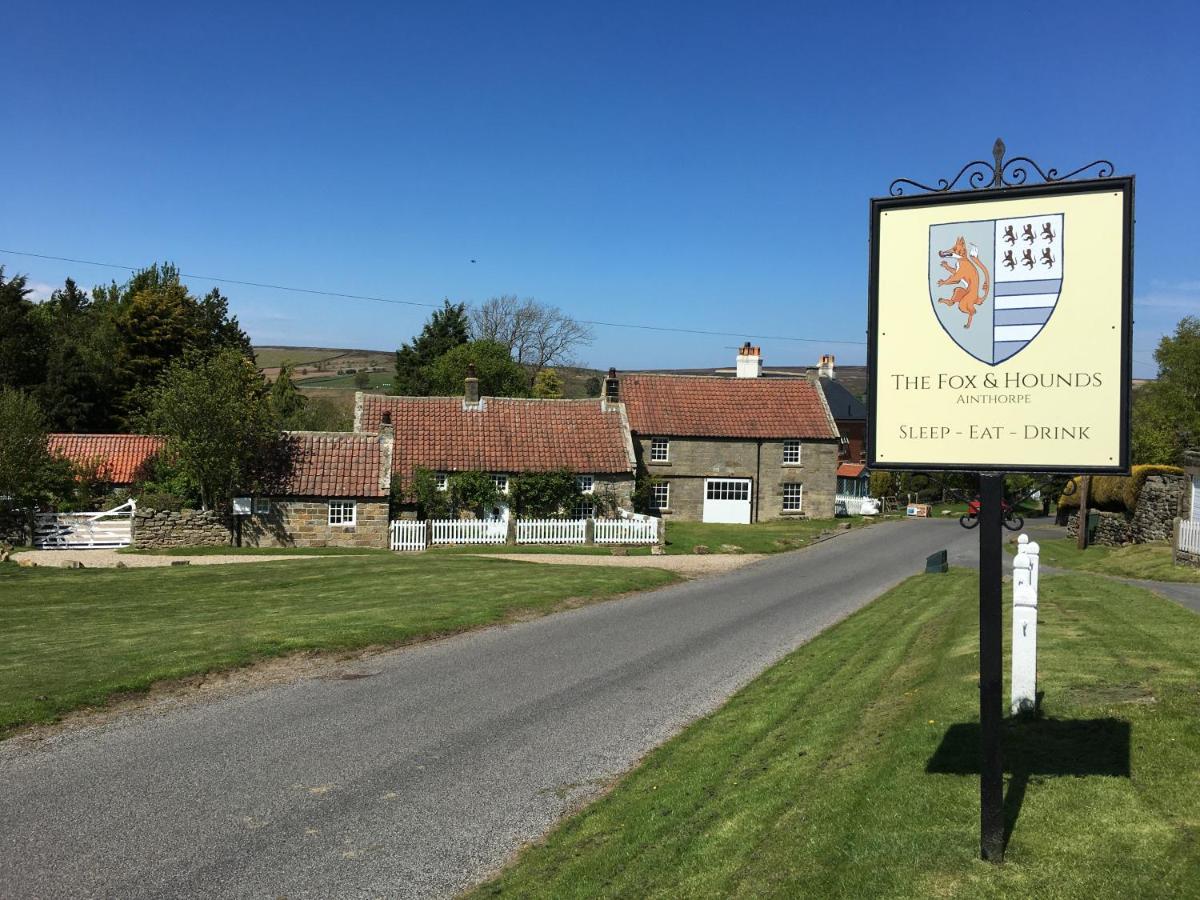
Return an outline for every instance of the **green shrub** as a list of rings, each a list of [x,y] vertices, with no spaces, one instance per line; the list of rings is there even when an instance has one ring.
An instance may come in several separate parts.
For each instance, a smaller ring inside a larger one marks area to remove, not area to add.
[[[520,516],[547,517],[570,512],[582,496],[574,473],[565,468],[551,472],[528,473],[512,477],[509,485],[510,495],[514,509]]]

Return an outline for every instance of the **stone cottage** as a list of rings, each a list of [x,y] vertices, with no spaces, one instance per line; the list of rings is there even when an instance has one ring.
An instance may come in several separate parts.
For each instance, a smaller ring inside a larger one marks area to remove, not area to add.
[[[388,547],[390,477],[394,442],[393,428],[384,424],[377,433],[311,432],[287,432],[294,445],[294,464],[285,484],[271,496],[251,497],[251,513],[234,522],[244,546],[273,547]]]
[[[748,523],[790,517],[833,517],[841,439],[819,384],[807,378],[763,378],[760,349],[746,344],[738,355],[737,377],[641,374],[618,376],[611,370],[604,386],[607,401],[625,403],[639,464],[655,481],[653,489],[656,511],[668,517],[709,522]]]
[[[397,435],[390,470],[408,484],[416,467],[433,470],[442,486],[453,472],[482,471],[490,474],[502,494],[507,493],[511,476],[567,469],[575,474],[584,497],[604,498],[603,506],[631,510],[635,470],[634,448],[624,405],[601,399],[576,400],[481,397],[477,378],[467,377],[462,397],[389,396],[360,393],[356,395],[355,432],[373,433],[390,425]],[[596,513],[596,501],[586,499],[572,512],[582,518]],[[501,501],[492,511],[493,518],[508,519],[509,507]],[[403,512],[414,516],[414,507]]]

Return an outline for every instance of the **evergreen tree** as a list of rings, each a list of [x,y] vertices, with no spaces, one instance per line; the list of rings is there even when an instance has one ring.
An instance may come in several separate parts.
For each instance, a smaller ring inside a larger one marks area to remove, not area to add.
[[[27,297],[32,291],[28,288],[26,275],[17,275],[5,280],[4,269],[0,265],[0,386],[27,388],[40,384],[45,374],[46,336],[35,306]]]
[[[465,304],[451,304],[448,300],[444,300],[442,309],[435,311],[411,344],[406,342],[396,353],[396,375],[392,387],[392,394],[425,396],[432,393],[426,370],[436,361],[451,350],[469,342],[469,323]]]
[[[508,348],[495,341],[479,340],[457,346],[423,369],[422,374],[429,389],[428,393],[437,396],[462,395],[468,366],[474,364],[479,382],[481,395],[504,397],[529,397],[529,380],[525,369],[511,358]]]

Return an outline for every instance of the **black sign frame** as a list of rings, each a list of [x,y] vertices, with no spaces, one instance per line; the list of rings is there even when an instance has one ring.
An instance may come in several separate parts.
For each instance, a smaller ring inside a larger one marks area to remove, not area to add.
[[[937,191],[921,195],[872,198],[870,202],[870,229],[868,299],[868,350],[867,359],[869,378],[867,446],[867,464],[870,469],[904,471],[939,471],[1083,474],[1128,474],[1130,470],[1130,410],[1132,383],[1134,206],[1135,176],[1128,175],[1076,181],[955,191]],[[955,204],[1105,192],[1122,192],[1122,209],[1121,362],[1119,461],[1111,466],[1052,466],[1044,464],[952,464],[934,461],[897,463],[877,460],[878,348],[879,258],[879,231],[882,214],[889,210]]]

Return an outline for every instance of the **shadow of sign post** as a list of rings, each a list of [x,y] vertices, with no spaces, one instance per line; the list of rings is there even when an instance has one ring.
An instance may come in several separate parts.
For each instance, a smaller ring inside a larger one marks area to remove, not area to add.
[[[1034,776],[1087,776],[1130,777],[1131,726],[1129,722],[1113,718],[1066,720],[1019,717],[1005,721],[1002,732],[1004,768],[1010,775],[1003,801],[1004,823],[1003,842],[1006,849],[1018,819],[1030,778]],[[981,733],[979,722],[953,724],[949,727],[926,766],[926,774],[979,775],[981,771],[980,747]]]

